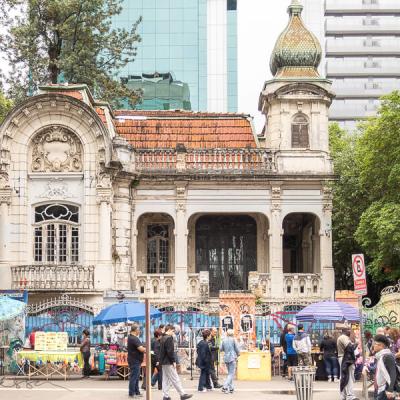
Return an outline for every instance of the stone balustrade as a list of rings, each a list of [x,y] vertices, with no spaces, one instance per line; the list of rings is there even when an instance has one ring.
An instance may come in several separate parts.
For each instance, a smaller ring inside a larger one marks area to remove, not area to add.
[[[12,288],[18,290],[26,289],[32,291],[47,291],[51,290],[60,291],[92,291],[95,289],[94,282],[94,266],[74,265],[35,265],[11,266],[12,284]]]
[[[135,150],[135,169],[142,172],[169,171],[184,171],[188,172],[193,171],[221,172],[221,171],[232,174],[242,172],[257,173],[276,172],[275,154],[271,151],[263,149],[187,149],[181,147],[176,149],[139,149]]]
[[[136,289],[140,294],[150,298],[158,299],[159,298],[171,298],[175,296],[175,274],[171,273],[167,274],[145,274],[141,273],[137,275],[136,284]],[[199,274],[188,274],[187,291],[187,298],[197,298],[202,297],[202,290],[204,290],[203,285],[200,284],[200,279]]]
[[[301,297],[320,297],[322,293],[322,279],[321,274],[305,273],[293,274],[284,274],[283,281],[283,293],[284,297],[296,298]]]

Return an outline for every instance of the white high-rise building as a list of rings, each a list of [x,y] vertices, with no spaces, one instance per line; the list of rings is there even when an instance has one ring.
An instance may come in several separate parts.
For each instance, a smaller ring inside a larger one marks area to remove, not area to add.
[[[320,72],[333,82],[333,88],[336,93],[336,97],[330,110],[330,121],[337,121],[343,126],[351,129],[355,127],[357,120],[375,115],[378,106],[380,97],[400,87],[400,0],[303,0],[304,7],[304,18],[306,25],[318,36],[323,48],[323,61],[320,68]]]

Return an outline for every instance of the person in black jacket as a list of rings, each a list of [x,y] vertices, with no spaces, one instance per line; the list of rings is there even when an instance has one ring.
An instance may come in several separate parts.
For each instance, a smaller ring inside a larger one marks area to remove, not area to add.
[[[374,338],[374,344],[373,344],[375,356],[377,360],[377,367],[375,377],[375,400],[382,400],[393,399],[396,395],[394,394],[397,384],[397,370],[395,358],[390,349],[391,344],[388,338],[383,335],[376,335]]]
[[[181,400],[185,400],[190,398],[193,396],[190,394],[186,394],[183,389],[178,375],[176,369],[176,363],[173,334],[174,335],[174,325],[167,325],[165,328],[165,335],[161,337],[160,346],[160,363],[162,367],[163,374],[162,385],[163,396],[163,400],[170,400],[169,391],[172,385],[180,396]]]
[[[320,345],[320,350],[323,354],[324,363],[327,376],[332,382],[338,381],[339,377],[339,366],[337,354],[337,348],[336,341],[327,333],[322,341]]]
[[[154,333],[154,338],[152,339],[151,346],[152,355],[151,359],[152,363],[152,371],[153,374],[151,383],[153,388],[155,385],[158,381],[158,389],[162,391],[162,370],[160,362],[160,341],[162,337],[162,333],[158,328]],[[155,369],[156,371],[154,374]]]
[[[354,351],[357,346],[351,342],[350,337],[350,331],[344,335],[347,337],[347,341],[343,342],[344,351],[343,356],[341,359],[340,395],[341,400],[358,400],[354,394],[354,385],[355,355]]]
[[[285,325],[280,337],[280,347],[282,347],[283,353],[282,352],[283,362],[283,368],[282,375],[284,378],[287,374],[288,370],[287,354],[287,350],[286,335],[288,332],[289,324],[287,324]]]
[[[198,390],[200,392],[205,392],[212,389],[211,384],[211,368],[212,356],[209,344],[210,334],[210,330],[204,330],[202,333],[203,340],[200,341],[197,346],[197,356],[196,365],[201,371],[199,379]]]
[[[218,331],[214,326],[210,331],[211,333],[209,343],[210,348],[211,352],[211,360],[210,369],[211,379],[213,383],[214,388],[217,389],[222,388],[222,385],[218,383],[218,378],[216,372],[216,368],[218,368],[218,356],[219,348],[217,342],[217,335]]]

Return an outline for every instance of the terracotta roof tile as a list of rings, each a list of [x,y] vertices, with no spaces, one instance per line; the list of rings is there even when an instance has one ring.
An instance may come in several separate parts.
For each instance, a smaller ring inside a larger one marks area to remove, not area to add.
[[[133,147],[146,149],[155,148],[175,148],[178,143],[183,143],[189,149],[232,148],[257,148],[253,133],[251,123],[246,115],[230,113],[214,113],[179,111],[126,111],[120,110],[115,112],[116,117],[115,122],[117,133],[126,139]]]

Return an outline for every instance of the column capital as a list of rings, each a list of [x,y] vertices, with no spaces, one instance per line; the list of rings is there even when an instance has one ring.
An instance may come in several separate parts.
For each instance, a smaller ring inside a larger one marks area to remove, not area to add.
[[[108,204],[112,203],[111,202],[112,197],[112,193],[111,188],[103,188],[97,187],[96,192],[96,199],[98,204],[100,204],[104,202]]]
[[[0,204],[4,203],[9,205],[11,204],[12,190],[12,189],[8,187],[9,188],[4,188],[0,189]]]

